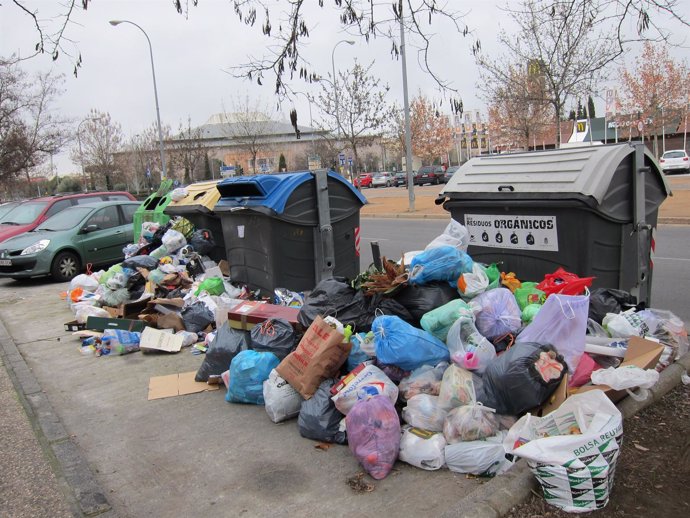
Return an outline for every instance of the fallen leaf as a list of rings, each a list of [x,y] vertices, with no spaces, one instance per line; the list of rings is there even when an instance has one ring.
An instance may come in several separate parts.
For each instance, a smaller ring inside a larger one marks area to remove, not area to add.
[[[633,446],[637,449],[641,451],[645,452],[649,451],[649,448],[647,448],[638,444],[639,443],[633,443]]]
[[[315,448],[324,451],[328,450],[332,445],[328,443],[324,443],[322,442],[315,445]]]
[[[355,475],[347,479],[347,483],[353,491],[360,492],[371,492],[375,489],[374,485],[364,480],[365,472],[360,472]]]

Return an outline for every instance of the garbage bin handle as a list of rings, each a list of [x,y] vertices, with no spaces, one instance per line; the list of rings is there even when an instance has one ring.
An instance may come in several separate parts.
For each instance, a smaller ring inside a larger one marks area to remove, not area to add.
[[[505,190],[512,192],[515,190],[513,186],[511,185],[501,185],[497,188],[499,192],[501,192]]]

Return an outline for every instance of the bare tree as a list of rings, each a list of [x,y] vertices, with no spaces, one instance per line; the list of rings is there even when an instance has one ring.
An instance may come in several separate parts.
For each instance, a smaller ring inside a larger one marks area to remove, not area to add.
[[[627,114],[636,113],[639,118],[646,122],[646,133],[654,138],[654,150],[655,156],[659,157],[658,136],[665,121],[679,118],[686,106],[687,101],[688,83],[690,76],[686,62],[678,63],[670,57],[666,46],[655,44],[645,43],[642,54],[639,58],[635,59],[635,65],[633,69],[622,68],[620,73],[622,94],[621,103],[622,113]]]
[[[248,95],[243,98],[238,97],[233,102],[233,112],[224,111],[221,116],[223,123],[223,130],[225,134],[231,141],[233,145],[248,153],[250,157],[250,166],[253,174],[257,174],[257,156],[260,151],[268,147],[267,139],[272,127],[272,122],[268,113],[270,109],[259,100],[252,101]]]
[[[333,83],[321,81],[321,89],[317,101],[321,107],[324,119],[319,123],[321,129],[334,128],[340,127],[342,131],[342,141],[346,142],[352,152],[355,166],[358,173],[360,164],[358,149],[370,145],[378,139],[384,131],[389,122],[395,115],[394,107],[388,103],[386,98],[389,88],[387,84],[382,84],[381,80],[370,74],[373,63],[365,67],[356,62],[351,71],[339,72],[338,109],[336,113],[335,93]]]
[[[206,155],[206,150],[202,138],[202,131],[200,127],[192,128],[191,123],[191,118],[188,117],[186,127],[180,123],[177,135],[171,141],[172,158],[175,163],[184,170],[184,182],[187,184],[192,183],[197,180],[196,173],[204,163]]]
[[[31,172],[42,164],[52,155],[57,153],[70,139],[68,128],[70,121],[54,114],[52,107],[61,93],[62,78],[49,73],[30,76],[15,64],[0,59],[0,181],[12,179],[20,174],[27,174],[27,181]]]
[[[510,35],[503,31],[499,34],[499,41],[506,50],[506,55],[495,58],[481,54],[477,55],[481,80],[478,86],[490,98],[494,98],[499,91],[519,88],[524,92],[530,92],[529,84],[517,85],[513,82],[520,76],[526,81],[539,81],[543,86],[544,101],[552,105],[554,122],[557,127],[556,138],[558,147],[561,139],[560,123],[566,103],[569,99],[592,92],[592,85],[599,83],[605,76],[607,66],[621,54],[620,39],[621,34],[612,23],[607,11],[611,0],[524,0],[520,8],[507,11],[518,26],[517,34]],[[515,70],[526,70],[525,74],[516,75]]]
[[[513,149],[517,147],[528,149],[531,142],[535,140],[538,135],[543,135],[546,128],[553,119],[551,106],[546,99],[543,77],[536,75],[529,75],[527,70],[523,67],[510,67],[506,72],[508,79],[508,85],[500,82],[491,85],[490,96],[487,96],[489,103],[489,129],[494,145]]]
[[[406,33],[419,42],[418,58],[439,85],[449,87],[431,68],[428,61],[433,34],[431,28],[435,19],[447,19],[462,36],[472,36],[471,28],[462,22],[463,14],[449,7],[451,3],[434,0],[395,0],[391,3],[378,3],[371,0],[335,0],[326,7],[324,0],[232,0],[236,16],[248,26],[257,28],[267,40],[267,54],[236,68],[237,73],[261,84],[267,74],[273,77],[276,92],[285,93],[286,76],[310,82],[319,76],[302,54],[304,45],[317,28],[334,32],[341,30],[367,41],[380,37],[390,40],[392,58],[399,57],[399,24],[402,17]],[[622,51],[624,43],[634,38],[656,41],[672,39],[662,24],[670,19],[688,27],[688,23],[678,7],[681,0],[585,0],[586,6],[599,8],[606,12],[606,20],[615,27],[618,47]],[[62,0],[57,17],[44,17],[25,0],[11,0],[11,5],[23,12],[35,33],[37,41],[31,52],[21,52],[29,57],[48,53],[54,61],[61,55],[69,57],[74,64],[75,76],[82,62],[80,54],[75,55],[65,48],[64,42],[69,42],[68,31],[74,10],[88,8],[91,0]],[[188,19],[192,8],[198,4],[198,0],[173,0],[173,7]],[[331,22],[322,22],[318,25],[310,20],[316,9],[322,9],[332,16]],[[549,0],[549,4],[555,7],[566,3],[574,7],[582,0]],[[638,32],[630,38],[623,30],[631,22],[635,23]],[[476,53],[480,48],[480,41],[473,41],[472,50]]]
[[[106,190],[112,189],[112,176],[117,171],[115,161],[115,153],[121,151],[124,143],[120,124],[112,120],[109,113],[91,109],[80,135],[81,143],[81,151],[78,146],[72,149],[70,157],[75,164],[83,160],[85,171],[89,173],[90,187],[94,191],[99,183],[96,178],[104,177]]]

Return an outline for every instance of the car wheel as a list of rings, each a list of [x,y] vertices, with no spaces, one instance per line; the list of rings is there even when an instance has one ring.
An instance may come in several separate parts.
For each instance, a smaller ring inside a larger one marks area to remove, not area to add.
[[[79,273],[81,269],[81,265],[79,257],[72,252],[65,251],[58,254],[54,259],[51,268],[51,274],[54,279],[61,282],[69,281]]]

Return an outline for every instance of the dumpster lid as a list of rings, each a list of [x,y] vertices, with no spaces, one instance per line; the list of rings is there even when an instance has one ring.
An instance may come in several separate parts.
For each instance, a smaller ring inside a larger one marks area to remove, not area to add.
[[[629,155],[634,153],[634,147],[626,143],[622,144],[587,146],[521,153],[484,156],[474,158],[462,165],[440,193],[440,197],[460,193],[578,193],[595,198],[598,203],[602,203],[618,166]],[[666,195],[670,192],[668,185],[651,153],[645,148],[644,153],[652,165],[652,174],[656,173],[659,177]]]
[[[287,202],[293,191],[306,182],[311,181],[314,177],[312,173],[308,171],[301,172],[250,176],[244,176],[228,178],[218,183],[217,188],[221,196],[218,207],[228,204],[250,208],[255,207],[266,207],[278,214],[283,213]],[[329,170],[328,177],[345,185],[355,194],[362,204],[366,204],[366,199],[342,176]]]

